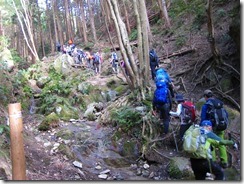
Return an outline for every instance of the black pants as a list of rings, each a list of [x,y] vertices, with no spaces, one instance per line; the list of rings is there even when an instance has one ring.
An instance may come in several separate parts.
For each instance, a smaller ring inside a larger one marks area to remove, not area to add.
[[[215,176],[215,180],[223,180],[224,178],[224,173],[221,167],[216,163],[211,160],[208,161],[207,159],[198,159],[190,158],[190,160],[193,172],[194,172],[195,178],[197,180],[205,180],[207,171],[209,173],[211,173],[212,170],[212,172]],[[211,166],[211,170],[210,168]]]

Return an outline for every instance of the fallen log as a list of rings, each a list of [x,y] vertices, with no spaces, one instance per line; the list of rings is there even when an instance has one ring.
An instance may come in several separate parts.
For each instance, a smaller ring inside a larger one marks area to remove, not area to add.
[[[159,59],[165,59],[176,56],[181,55],[187,54],[188,53],[193,52],[196,50],[193,48],[185,48],[187,49],[177,51],[170,54],[164,55],[159,57]]]

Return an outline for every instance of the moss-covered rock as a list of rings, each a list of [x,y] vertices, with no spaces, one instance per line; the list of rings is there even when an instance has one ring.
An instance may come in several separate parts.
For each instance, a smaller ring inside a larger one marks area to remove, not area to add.
[[[38,130],[43,131],[49,130],[49,129],[53,127],[57,127],[59,123],[59,118],[56,113],[52,112],[52,113],[45,117],[44,119],[38,127]]]
[[[67,158],[72,159],[74,158],[74,156],[72,152],[69,147],[70,146],[68,146],[64,144],[60,144],[60,147],[59,145],[58,149],[62,154],[67,156]]]
[[[190,180],[194,179],[194,175],[192,169],[191,170],[189,159],[188,159],[184,157],[173,157],[170,162],[169,164],[168,171],[171,178],[178,179],[183,179],[187,180],[192,179]]]
[[[79,117],[78,110],[75,108],[68,107],[67,105],[58,105],[56,108],[56,110],[60,119],[65,121],[69,121],[71,119],[79,119]],[[58,109],[60,110],[57,110]]]
[[[59,137],[65,140],[69,140],[72,139],[73,136],[73,132],[71,130],[67,129],[62,129],[61,131],[57,132],[57,135],[56,135],[59,139]]]

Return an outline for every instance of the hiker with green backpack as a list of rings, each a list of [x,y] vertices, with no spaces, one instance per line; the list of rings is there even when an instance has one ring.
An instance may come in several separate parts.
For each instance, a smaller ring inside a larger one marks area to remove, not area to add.
[[[199,125],[193,125],[186,131],[184,135],[183,146],[183,150],[187,153],[190,158],[192,169],[194,173],[196,181],[197,180],[205,180],[207,172],[208,173],[210,173],[214,175],[214,180],[224,180],[224,174],[223,170],[219,164],[212,160],[212,146],[225,145],[237,145],[231,140],[225,140],[221,138],[214,133],[212,131],[212,125],[211,121],[207,120],[205,120],[200,123],[200,127]]]
[[[209,120],[212,122],[213,126],[213,132],[217,135],[223,139],[224,139],[225,131],[226,127],[227,129],[228,121],[228,114],[226,110],[225,110],[223,106],[223,102],[216,98],[213,98],[213,92],[210,90],[208,89],[204,91],[204,95],[203,95],[206,101],[206,103],[202,106],[201,113],[201,122],[205,120]],[[226,147],[225,145],[221,145],[217,147],[219,150],[220,163],[223,168],[227,168],[228,166],[228,157]],[[214,149],[213,155],[213,159],[216,160],[215,150]]]

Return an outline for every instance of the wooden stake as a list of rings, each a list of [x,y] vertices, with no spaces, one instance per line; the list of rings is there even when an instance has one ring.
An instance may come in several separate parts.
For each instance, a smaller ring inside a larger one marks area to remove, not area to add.
[[[26,180],[26,173],[25,156],[24,152],[23,135],[23,127],[21,109],[21,104],[19,103],[12,103],[14,104],[9,104],[8,108],[9,112],[10,129],[11,149],[12,170],[12,179],[15,180]]]

